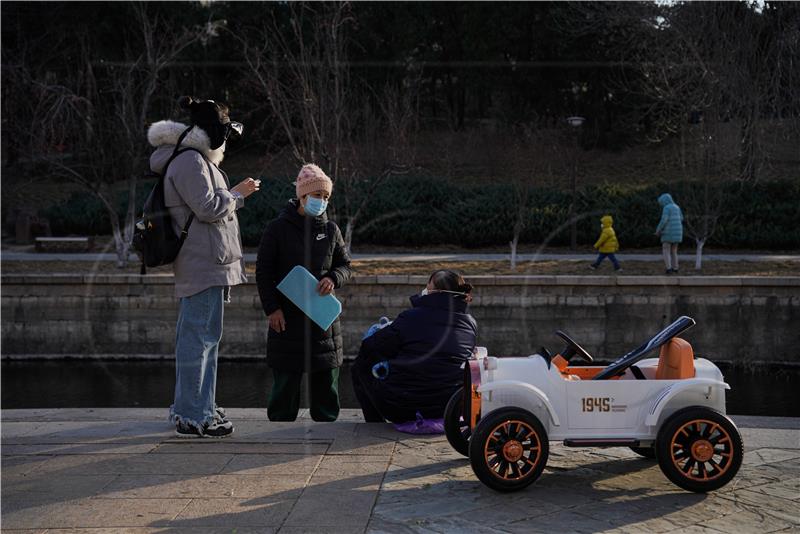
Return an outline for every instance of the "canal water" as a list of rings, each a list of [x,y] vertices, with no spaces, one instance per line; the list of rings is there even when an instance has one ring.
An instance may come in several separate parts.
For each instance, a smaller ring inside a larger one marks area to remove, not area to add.
[[[166,407],[171,405],[174,385],[174,363],[169,360],[2,360],[0,367],[2,378],[2,408],[147,407]],[[761,366],[753,368],[720,364],[720,368],[732,389],[727,394],[727,413],[739,415],[783,416],[800,416],[800,367]],[[268,392],[272,384],[271,374],[264,361],[243,360],[239,361],[223,360],[218,367],[217,402],[223,407],[266,407]],[[358,404],[353,391],[349,364],[345,363],[340,374],[340,399],[343,408],[357,408]]]

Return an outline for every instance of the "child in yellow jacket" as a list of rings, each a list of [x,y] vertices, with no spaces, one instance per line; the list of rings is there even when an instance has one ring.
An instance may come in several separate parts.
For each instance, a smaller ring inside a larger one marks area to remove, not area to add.
[[[590,264],[590,269],[596,269],[603,260],[608,257],[612,263],[615,271],[622,270],[614,254],[619,248],[618,240],[612,227],[613,219],[610,215],[606,215],[601,218],[601,233],[599,238],[593,247],[598,250],[599,254],[594,263]]]

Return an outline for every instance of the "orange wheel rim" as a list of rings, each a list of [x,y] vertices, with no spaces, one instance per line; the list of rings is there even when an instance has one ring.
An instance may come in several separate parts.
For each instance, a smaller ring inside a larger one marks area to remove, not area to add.
[[[515,440],[511,440],[506,442],[502,449],[503,456],[507,461],[514,462],[518,461],[522,456],[524,451],[521,443]]]
[[[698,440],[692,444],[691,451],[692,455],[697,461],[706,462],[713,457],[714,449],[712,444],[707,440],[700,439],[702,440]]]
[[[486,442],[484,449],[486,464],[493,475],[505,481],[510,481],[523,479],[530,475],[538,464],[541,457],[541,443],[539,435],[533,427],[524,421],[516,420],[507,420],[497,425],[490,434]]]
[[[682,475],[689,479],[699,481],[708,481],[716,479],[726,473],[732,464],[733,454],[733,442],[728,431],[716,422],[704,419],[698,419],[687,422],[678,428],[672,437],[670,446],[672,462]]]

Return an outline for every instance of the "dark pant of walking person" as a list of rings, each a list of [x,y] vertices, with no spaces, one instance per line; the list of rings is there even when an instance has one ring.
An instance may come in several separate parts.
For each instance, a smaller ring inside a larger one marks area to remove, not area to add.
[[[340,409],[338,387],[339,367],[308,373],[308,390],[310,398],[310,413],[313,421],[328,422],[337,420]],[[284,370],[273,369],[274,383],[270,393],[268,405],[268,417],[270,421],[293,421],[297,419],[300,403],[300,395],[303,372],[296,372]]]
[[[618,270],[621,268],[619,263],[613,253],[604,253],[600,252],[598,256],[594,263],[590,264],[592,268],[597,268],[603,260],[607,257],[611,262],[613,266],[614,270]]]
[[[668,242],[662,242],[662,253],[666,270],[668,274],[678,272],[678,243]]]

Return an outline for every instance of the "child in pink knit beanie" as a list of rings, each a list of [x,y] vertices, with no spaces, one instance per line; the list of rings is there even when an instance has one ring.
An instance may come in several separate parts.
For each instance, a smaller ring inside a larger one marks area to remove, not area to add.
[[[256,280],[263,309],[269,324],[269,333],[267,337],[267,362],[275,379],[269,395],[267,414],[271,421],[294,421],[298,414],[303,373],[307,374],[311,418],[316,421],[335,421],[339,414],[338,378],[343,359],[343,342],[341,326],[338,317],[327,330],[323,330],[277,289],[281,281],[298,265],[303,267],[318,280],[317,291],[320,296],[329,295],[342,286],[351,278],[350,257],[339,227],[325,213],[333,187],[332,181],[317,165],[307,164],[301,168],[295,183],[297,197],[289,200],[277,218],[269,223],[263,233],[256,263]]]
[[[313,193],[317,191],[326,191],[329,197],[331,195],[333,187],[333,183],[320,167],[315,164],[306,164],[300,170],[296,182],[295,181],[297,198],[302,199],[305,195]]]
[[[315,217],[322,215],[327,210],[328,202],[332,192],[333,184],[330,178],[323,172],[321,168],[314,164],[306,164],[301,169],[295,182],[296,188],[296,192],[299,206],[298,210],[300,214]]]

